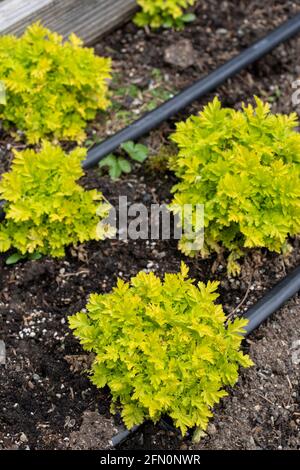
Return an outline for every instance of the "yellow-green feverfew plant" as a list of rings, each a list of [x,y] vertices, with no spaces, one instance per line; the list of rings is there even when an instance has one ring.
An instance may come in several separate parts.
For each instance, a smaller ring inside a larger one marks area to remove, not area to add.
[[[0,197],[6,201],[4,209],[6,215],[4,221],[0,225],[0,251],[4,252],[12,248],[23,254],[37,253],[59,257],[64,255],[66,246],[92,240],[99,240],[104,238],[107,230],[109,236],[109,228],[105,224],[103,219],[108,215],[110,206],[105,201],[102,194],[96,190],[86,190],[76,182],[83,174],[81,163],[87,151],[82,148],[77,148],[67,155],[59,146],[55,146],[49,143],[44,143],[42,149],[38,152],[31,150],[16,152],[10,172],[4,174],[0,182]]]
[[[87,121],[92,120],[98,110],[105,110],[110,103],[107,96],[108,88],[107,81],[110,77],[111,63],[110,59],[95,56],[93,49],[82,46],[82,42],[75,34],[71,34],[68,41],[63,41],[62,36],[50,31],[38,23],[29,27],[21,38],[10,35],[0,36],[0,79],[6,90],[6,103],[0,104],[0,117],[8,129],[12,126],[25,133],[29,143],[36,143],[45,137],[63,140],[73,140],[81,143],[85,137],[84,129]]]
[[[91,373],[92,382],[98,387],[109,386],[112,396],[112,412],[120,408],[123,419],[127,427],[142,423],[144,419],[158,420],[163,413],[169,415],[184,434],[188,428],[197,427],[204,430],[207,426],[214,405],[227,394],[223,386],[236,384],[239,366],[248,367],[253,364],[249,357],[240,351],[240,345],[243,338],[243,328],[248,322],[244,319],[236,319],[225,324],[226,319],[221,305],[215,304],[218,282],[199,283],[195,285],[194,280],[188,278],[188,269],[183,263],[179,274],[166,274],[162,281],[152,273],[141,272],[128,283],[120,279],[111,293],[99,295],[92,294],[85,310],[69,317],[69,324],[85,350],[96,353]]]
[[[134,22],[139,26],[149,26],[155,29],[162,26],[168,28],[172,27],[181,28],[186,23],[194,20],[196,15],[190,14],[185,14],[184,11],[189,6],[193,6],[196,0],[137,0],[138,5],[143,9],[135,15]]]
[[[179,123],[172,139],[179,147],[178,157],[170,162],[172,168],[180,180],[173,188],[174,198],[170,207],[175,211],[177,206],[204,204],[205,242],[200,254],[204,256],[213,251],[219,251],[222,247],[228,249],[231,253],[228,266],[230,272],[237,272],[239,268],[235,260],[243,254],[245,248],[264,247],[272,251],[279,252],[286,247],[287,236],[299,234],[300,230],[300,134],[293,129],[298,125],[295,112],[291,115],[271,114],[269,105],[256,98],[256,107],[246,106],[240,111],[221,107],[220,101],[216,98],[197,116],[190,117],[186,122]],[[195,255],[189,249],[187,241],[183,236],[179,245],[181,250],[189,255]]]

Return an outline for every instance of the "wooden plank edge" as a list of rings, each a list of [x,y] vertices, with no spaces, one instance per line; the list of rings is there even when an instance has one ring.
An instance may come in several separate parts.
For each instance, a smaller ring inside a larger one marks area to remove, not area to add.
[[[4,0],[0,5],[0,35],[7,34],[14,34],[18,36],[22,34],[28,25],[39,20],[48,28],[61,34],[67,38],[71,32],[75,32],[88,45],[92,44],[104,35],[116,28],[130,19],[137,8],[136,0],[89,0],[85,2],[77,0],[64,0],[62,3],[54,0],[44,0],[38,4],[35,0],[31,0],[24,5],[24,0]],[[18,2],[20,6],[19,13],[12,14]],[[8,26],[4,28],[4,10],[8,21]],[[16,22],[12,22],[12,16],[16,18]]]

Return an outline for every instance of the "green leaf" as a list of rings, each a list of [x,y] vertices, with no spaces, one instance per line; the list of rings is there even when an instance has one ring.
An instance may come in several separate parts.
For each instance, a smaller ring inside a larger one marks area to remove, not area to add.
[[[175,23],[173,19],[172,18],[168,18],[170,19],[165,20],[162,25],[164,28],[169,29],[167,28],[172,28],[173,24]]]
[[[128,173],[131,171],[131,167],[130,163],[126,161],[127,160],[121,157],[117,157],[113,154],[109,154],[109,155],[99,162],[99,168],[107,167],[109,175],[112,180],[116,180],[121,176],[122,172]]]
[[[3,83],[0,79],[0,105],[6,105],[7,101],[6,100],[6,90],[4,82]]]
[[[38,260],[42,258],[42,254],[38,252],[37,252],[30,254],[29,257],[30,260]]]
[[[111,166],[115,165],[117,159],[115,155],[111,154],[110,154],[107,156],[98,163],[99,168],[102,168],[106,166],[110,167]]]
[[[109,169],[109,176],[110,176],[112,180],[116,180],[120,177],[122,173],[122,169],[121,168],[119,165],[118,160],[116,160],[115,164],[111,165]]]
[[[15,264],[21,260],[22,259],[24,259],[24,255],[23,255],[20,253],[16,252],[11,255],[6,259],[6,263],[7,265],[11,265]]]
[[[95,142],[91,139],[87,139],[84,143],[85,147],[89,147],[88,148],[94,145]]]
[[[128,141],[124,143],[122,143],[120,147],[129,155],[132,153],[134,153],[135,145],[136,144],[132,141]]]
[[[201,427],[196,427],[196,428],[193,434],[192,438],[192,442],[196,444],[198,444],[201,440],[202,438],[206,436],[206,434]]]
[[[132,169],[131,165],[129,161],[122,157],[119,157],[118,159],[118,163],[122,171],[122,172],[126,173],[130,173]]]
[[[184,14],[180,19],[185,23],[189,23],[195,21],[196,17],[196,15],[192,13],[186,13],[188,14]]]
[[[130,141],[127,142],[122,144],[121,147],[132,159],[140,163],[144,162],[148,156],[148,148],[145,146],[141,144],[134,144],[134,142]]]

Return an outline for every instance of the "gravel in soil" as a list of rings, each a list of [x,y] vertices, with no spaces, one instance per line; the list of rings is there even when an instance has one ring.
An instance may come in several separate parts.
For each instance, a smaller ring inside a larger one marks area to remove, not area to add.
[[[102,243],[91,243],[69,250],[65,259],[56,260],[45,258],[38,261],[25,261],[10,267],[5,265],[5,255],[0,256],[0,337],[6,344],[6,365],[0,365],[0,449],[46,449],[91,448],[92,442],[88,423],[93,423],[98,431],[94,445],[99,448],[107,446],[101,430],[106,429],[108,437],[119,420],[114,423],[109,412],[110,398],[108,390],[96,390],[83,372],[89,365],[90,357],[85,354],[68,329],[67,316],[83,308],[90,292],[109,292],[119,276],[127,280],[141,269],[154,271],[158,274],[178,271],[182,258],[187,262],[192,276],[198,280],[219,279],[221,300],[226,312],[241,314],[300,261],[299,239],[291,240],[294,250],[286,258],[263,251],[253,251],[242,261],[242,274],[237,278],[227,278],[224,260],[212,256],[207,260],[187,259],[178,252],[175,241],[106,241]],[[230,449],[296,449],[300,447],[299,428],[299,369],[297,352],[299,335],[299,299],[295,298],[245,341],[245,347],[255,361],[255,366],[241,374],[238,384],[220,404],[204,438],[197,445],[163,425],[146,423],[124,444],[122,448],[165,449],[181,448]],[[265,1],[263,7],[259,1],[210,1],[196,4],[197,21],[180,32],[146,33],[130,23],[101,41],[96,47],[98,53],[113,56],[116,71],[125,86],[134,81],[151,106],[154,69],[156,82],[169,93],[182,88],[225,61],[297,11],[300,2]],[[300,42],[299,37],[283,45],[219,89],[218,94],[225,105],[238,107],[255,94],[269,100],[274,111],[291,112],[292,82],[297,79]],[[129,202],[142,202],[149,207],[151,203],[168,201],[174,178],[170,173],[155,173],[145,166],[115,183],[91,170],[82,182],[87,188],[98,187],[112,203],[117,203],[119,195],[127,196]],[[108,123],[104,123],[103,116],[91,126],[89,133],[93,138],[102,138],[106,132],[114,132],[120,125],[117,113],[126,110],[125,119],[139,116],[140,98],[133,98],[126,92],[120,98],[118,111],[111,109]],[[167,64],[165,49],[184,39],[193,49],[193,63],[184,69],[181,64]],[[0,137],[0,168],[2,172],[9,167],[12,146],[22,148],[23,144],[14,142],[3,133]],[[154,153],[165,141],[174,123],[170,121],[144,139]],[[211,95],[192,106],[181,117],[197,111],[209,100]]]

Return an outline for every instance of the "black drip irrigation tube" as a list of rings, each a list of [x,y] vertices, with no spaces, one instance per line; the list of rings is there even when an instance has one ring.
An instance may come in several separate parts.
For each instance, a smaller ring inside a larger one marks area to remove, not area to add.
[[[300,291],[300,266],[295,269],[276,285],[262,298],[247,311],[244,315],[249,321],[245,328],[245,336],[247,336],[255,330],[261,323],[267,319],[280,308],[283,304]],[[112,437],[111,442],[112,446],[115,447],[121,444],[134,433],[138,430],[140,426],[134,426],[131,430],[121,430],[119,433]]]
[[[82,165],[85,170],[93,167],[98,164],[100,160],[110,153],[114,151],[123,143],[129,140],[136,140],[161,124],[195,101],[212,91],[222,84],[228,79],[256,61],[261,58],[280,44],[293,36],[300,31],[300,12],[292,18],[236,56],[187,88],[149,113],[137,120],[130,125],[91,149]]]
[[[252,307],[246,312],[244,316],[249,321],[245,328],[247,336],[251,333],[264,321],[284,304],[284,303],[300,291],[300,265],[296,268],[274,287]]]

